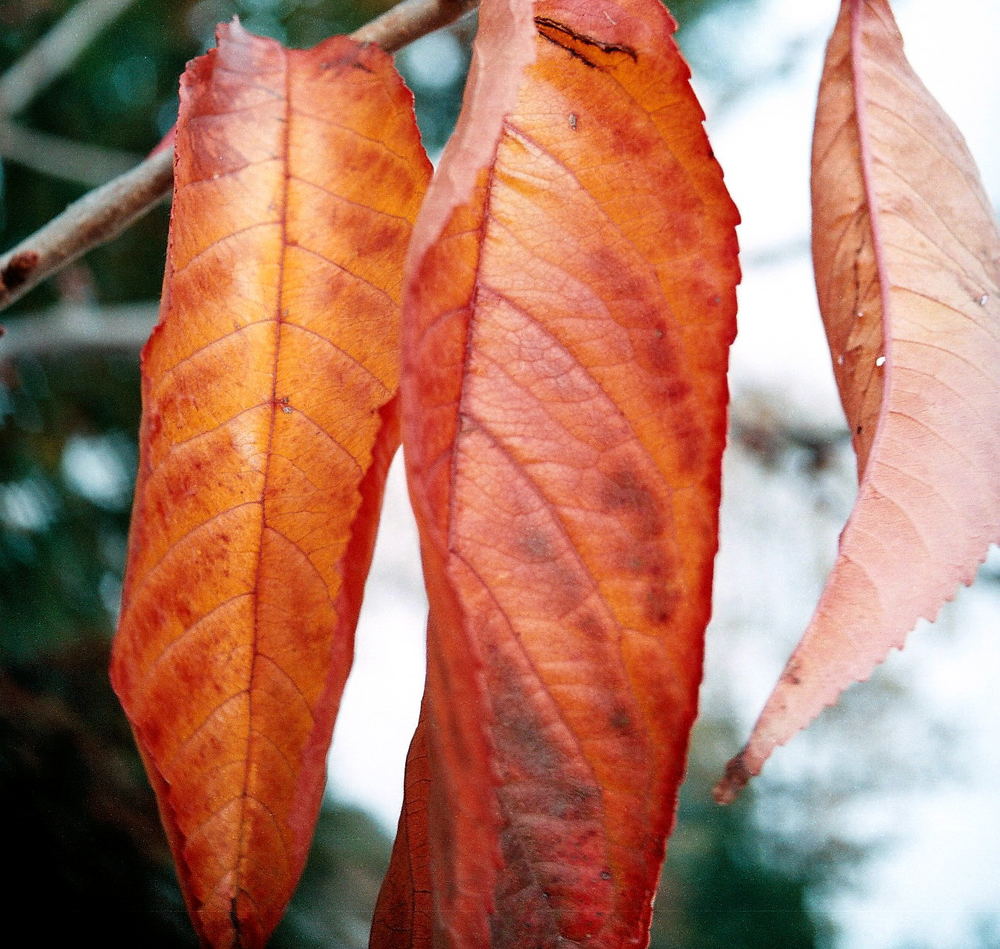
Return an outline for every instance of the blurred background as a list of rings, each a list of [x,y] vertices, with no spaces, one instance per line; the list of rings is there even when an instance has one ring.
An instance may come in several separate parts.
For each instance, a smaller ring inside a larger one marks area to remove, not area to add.
[[[836,15],[836,0],[690,0],[671,4],[718,155],[743,218],[740,335],[733,352],[733,403],[716,595],[699,723],[654,920],[655,949],[770,947],[849,949],[995,949],[1000,946],[1000,830],[995,804],[1000,777],[1000,714],[994,688],[999,676],[1000,559],[994,551],[977,580],[874,674],[776,757],[734,807],[716,807],[709,790],[743,740],[814,606],[855,490],[854,464],[826,357],[808,261],[808,157],[811,124],[823,48]],[[121,587],[139,415],[138,349],[156,318],[168,217],[165,205],[0,315],[7,332],[0,342],[0,834],[14,879],[0,893],[5,918],[25,920],[40,947],[89,937],[101,945],[194,946],[151,795],[105,672]],[[247,28],[301,47],[354,28],[390,5],[384,0],[3,0],[0,4],[0,250],[15,245],[87,190],[138,162],[175,121],[177,79],[186,61],[211,46],[214,24],[238,14]],[[403,761],[422,687],[424,604],[414,534],[397,465],[388,489],[384,522],[359,633],[357,657],[335,736],[329,793],[306,874],[274,947],[363,947],[400,804]],[[894,6],[914,66],[966,135],[995,206],[1000,205],[1000,72],[995,53],[1000,6],[980,0],[897,0]],[[468,20],[402,50],[396,60],[411,86],[428,151],[439,153],[457,116],[474,24]],[[78,17],[54,51],[70,64],[48,84],[13,68],[67,13]]]

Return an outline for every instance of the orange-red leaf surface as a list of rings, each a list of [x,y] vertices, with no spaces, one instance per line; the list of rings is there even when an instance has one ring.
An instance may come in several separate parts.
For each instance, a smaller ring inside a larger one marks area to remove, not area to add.
[[[201,939],[214,946],[261,946],[279,919],[303,866],[324,785],[325,755],[353,648],[353,634],[389,457],[398,442],[398,309],[405,249],[430,171],[413,122],[412,103],[384,52],[337,37],[309,51],[292,52],[233,25],[219,28],[219,48],[193,63],[184,77],[176,146],[176,182],[161,320],[144,352],[141,458],[120,627],[111,672],[153,781],[192,917]]]
[[[644,944],[695,710],[715,551],[721,453],[725,434],[727,353],[734,331],[737,216],[705,136],[685,65],[670,36],[675,25],[657,0],[485,0],[465,105],[414,232],[404,297],[403,436],[431,603],[425,733],[425,782],[408,781],[404,830],[425,817],[430,871],[396,852],[382,912],[396,912],[399,928],[376,946],[619,946]],[[400,906],[408,877],[433,886],[434,932]]]
[[[1000,236],[974,164],[958,131],[914,74],[904,56],[901,37],[885,0],[845,0],[828,49],[817,114],[813,156],[813,251],[819,299],[840,392],[858,456],[860,493],[841,539],[838,557],[810,626],[788,664],[743,752],[731,764],[717,794],[727,800],[761,767],[773,748],[791,738],[851,683],[867,677],[893,646],[899,647],[920,616],[931,620],[960,583],[970,583],[991,542],[1000,538]]]

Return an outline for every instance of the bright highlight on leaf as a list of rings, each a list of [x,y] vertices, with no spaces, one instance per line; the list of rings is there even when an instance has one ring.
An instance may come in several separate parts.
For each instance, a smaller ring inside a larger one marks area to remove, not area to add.
[[[686,67],[671,38],[674,24],[657,0],[484,0],[464,111],[415,228],[404,301],[403,437],[430,598],[428,678],[424,717],[414,744],[400,836],[374,928],[376,946],[456,946],[628,945],[644,943],[694,713],[710,599],[727,397],[725,370],[734,330],[737,216],[705,136]],[[435,899],[429,919],[425,908],[427,879]]]
[[[141,458],[120,627],[111,672],[154,784],[189,908],[200,937],[211,946],[262,946],[282,914],[306,859],[324,783],[326,750],[353,650],[353,634],[387,467],[397,444],[398,310],[403,256],[429,174],[414,122],[411,99],[382,51],[336,37],[309,51],[290,52],[235,25],[219,28],[219,48],[191,64],[182,81],[175,191],[161,321],[144,352]]]
[[[900,647],[919,618],[933,619],[959,583],[970,583],[991,542],[1000,541],[1000,243],[992,211],[962,137],[913,72],[903,54],[901,38],[886,0],[844,0],[828,50],[820,92],[813,152],[813,252],[819,298],[841,396],[858,456],[860,486],[857,502],[841,538],[839,554],[814,617],[766,705],[746,747],[731,763],[716,796],[730,801],[776,746],[787,741],[854,681],[865,679],[893,646]]]

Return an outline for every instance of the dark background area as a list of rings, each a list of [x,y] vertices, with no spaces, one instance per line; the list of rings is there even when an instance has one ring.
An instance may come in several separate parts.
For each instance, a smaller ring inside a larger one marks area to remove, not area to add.
[[[0,345],[0,833],[12,881],[0,893],[0,907],[8,920],[26,921],[34,946],[93,940],[97,945],[194,946],[152,796],[106,673],[124,559],[140,406],[136,327],[151,319],[162,276],[168,209],[162,205],[113,242],[93,252],[0,317],[11,329]],[[389,5],[381,2],[249,2],[145,0],[134,3],[93,41],[70,69],[14,116],[0,111],[0,122],[46,134],[44,171],[35,162],[0,156],[0,248],[6,249],[44,224],[96,181],[142,158],[174,122],[177,79],[187,60],[206,49],[214,23],[238,13],[247,27],[302,47],[357,26]],[[834,872],[835,861],[782,854],[761,837],[749,818],[749,797],[727,810],[710,803],[716,762],[693,758],[654,923],[654,948],[811,947],[822,943],[822,926],[808,910],[809,888]],[[273,945],[277,947],[362,946],[391,843],[365,814],[330,804],[324,808],[307,872]],[[0,74],[34,45],[73,4],[56,0],[5,0],[0,6]],[[418,90],[417,111],[430,151],[440,149],[457,114],[462,77],[431,95]],[[724,722],[702,721],[694,748],[737,740]],[[680,23],[692,23],[711,2],[672,4]],[[90,320],[97,329],[90,342],[74,342],[73,326]],[[30,326],[44,330],[29,345],[17,342]],[[464,43],[472,32],[468,21],[455,29]],[[111,343],[117,320],[128,341]],[[77,143],[93,146],[82,162]]]

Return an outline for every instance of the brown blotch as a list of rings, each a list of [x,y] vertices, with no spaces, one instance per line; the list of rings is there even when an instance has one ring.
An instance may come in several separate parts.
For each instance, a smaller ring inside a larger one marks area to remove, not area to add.
[[[662,394],[666,401],[673,403],[681,402],[687,399],[691,393],[691,386],[683,380],[675,378],[665,382],[661,389]]]
[[[600,501],[602,509],[609,513],[622,513],[634,515],[636,522],[633,526],[639,536],[644,539],[650,539],[663,533],[663,526],[659,503],[650,489],[633,470],[623,469],[609,475],[602,484]]]
[[[614,279],[616,293],[620,298],[631,299],[635,298],[636,294],[644,291],[645,287],[628,274],[628,270],[623,264],[622,257],[611,248],[602,246],[595,249],[587,254],[585,266],[588,273],[593,274],[599,278]]]
[[[518,538],[518,547],[522,554],[526,555],[531,561],[549,561],[554,559],[553,546],[548,536],[537,528],[529,527],[520,532]]]
[[[661,625],[669,623],[674,617],[680,601],[680,596],[675,590],[659,585],[650,588],[647,592],[645,600],[645,615],[647,620],[654,624]]]
[[[645,347],[650,366],[654,369],[665,374],[675,375],[678,371],[678,367],[674,340],[676,335],[661,319],[652,319],[651,324],[652,332]]]
[[[604,640],[606,636],[605,628],[596,615],[590,612],[583,612],[573,623],[581,633],[589,639],[598,640]]]
[[[796,662],[787,667],[780,676],[781,681],[793,686],[797,686],[801,683],[801,679],[799,675],[800,664]]]
[[[367,229],[363,238],[363,248],[358,248],[360,253],[362,250],[364,254],[373,256],[398,244],[399,234],[398,228],[391,225],[381,227],[371,227]]]
[[[502,757],[518,762],[520,769],[529,774],[537,776],[545,776],[557,773],[562,766],[564,757],[560,749],[549,741],[543,724],[534,705],[521,694],[520,677],[514,669],[501,662],[502,666],[492,678],[493,703],[496,745]]]
[[[39,263],[39,254],[34,251],[23,251],[14,255],[5,267],[0,270],[0,295],[4,295],[3,291],[12,292],[25,283]]]
[[[655,541],[649,544],[637,545],[632,545],[626,550],[620,551],[615,562],[617,567],[628,572],[645,577],[650,580],[661,581],[667,572],[667,563],[659,543]]]
[[[611,727],[616,731],[624,733],[631,731],[632,727],[632,720],[627,710],[619,706],[614,709],[609,720]]]

